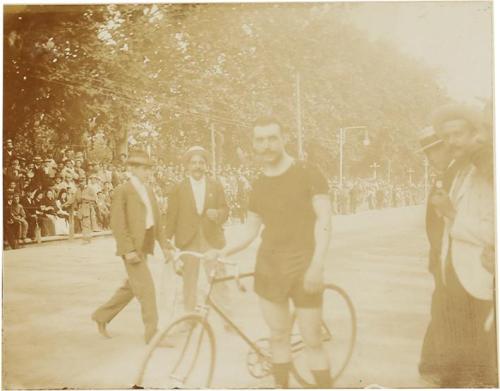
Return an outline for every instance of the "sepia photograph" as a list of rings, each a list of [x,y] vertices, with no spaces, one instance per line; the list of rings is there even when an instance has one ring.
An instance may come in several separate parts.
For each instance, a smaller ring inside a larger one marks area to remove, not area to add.
[[[455,1],[204,3],[3,4],[3,201],[2,390],[109,389],[498,388],[494,100],[493,1]]]

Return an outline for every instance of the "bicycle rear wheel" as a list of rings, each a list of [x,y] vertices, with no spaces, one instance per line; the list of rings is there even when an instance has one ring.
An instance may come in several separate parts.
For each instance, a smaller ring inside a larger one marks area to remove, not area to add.
[[[148,388],[162,388],[166,389],[179,388],[193,389],[210,387],[215,366],[215,339],[212,328],[204,318],[197,314],[190,314],[181,317],[155,336],[150,345],[141,364],[138,378],[136,384]]]
[[[355,344],[357,328],[355,311],[354,306],[346,292],[342,289],[332,284],[327,284],[323,294],[323,313],[322,336],[323,346],[329,358],[331,372],[332,382],[335,383],[346,369],[352,356]],[[314,378],[308,367],[303,341],[301,340],[297,325],[294,323],[292,335],[292,346],[293,358],[292,373],[301,386],[310,388],[315,386]]]

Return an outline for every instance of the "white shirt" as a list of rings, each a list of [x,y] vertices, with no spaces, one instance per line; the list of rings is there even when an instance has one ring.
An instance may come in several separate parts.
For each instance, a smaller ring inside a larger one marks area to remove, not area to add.
[[[446,256],[451,241],[451,261],[458,278],[463,287],[474,297],[484,300],[491,300],[494,286],[493,277],[481,264],[481,256],[484,249],[494,247],[495,242],[494,195],[493,183],[477,172],[479,171],[471,164],[458,172],[450,189],[450,197],[456,212],[453,221],[445,217],[445,229],[443,237],[441,268],[444,283],[446,284],[445,273],[447,260]]]
[[[139,195],[142,201],[146,208],[146,230],[154,226],[154,218],[150,199],[146,188],[144,184],[136,177],[133,174],[129,173],[129,177],[132,184]]]
[[[203,213],[206,190],[206,182],[205,177],[199,180],[195,180],[194,178],[190,177],[189,177],[195,201],[197,213],[200,215]]]

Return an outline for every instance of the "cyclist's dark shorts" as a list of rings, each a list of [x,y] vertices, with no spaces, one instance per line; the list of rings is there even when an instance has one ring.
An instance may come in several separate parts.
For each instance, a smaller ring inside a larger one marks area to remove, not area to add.
[[[296,308],[319,308],[322,304],[322,292],[313,294],[307,293],[304,289],[304,276],[311,261],[312,253],[310,252],[300,254],[280,253],[269,251],[259,251],[256,265],[254,287],[255,292],[261,297],[272,302],[281,303],[291,298]]]

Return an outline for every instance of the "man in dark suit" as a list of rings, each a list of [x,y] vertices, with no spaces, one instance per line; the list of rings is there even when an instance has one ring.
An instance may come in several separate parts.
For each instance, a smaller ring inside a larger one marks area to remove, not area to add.
[[[438,137],[433,127],[427,127],[420,132],[420,141],[421,147],[420,152],[424,152],[431,166],[438,175],[432,187],[427,203],[425,220],[426,224],[426,231],[429,244],[429,253],[428,268],[434,278],[435,286],[431,303],[431,320],[427,328],[422,347],[419,367],[419,371],[422,377],[433,384],[439,385],[441,381],[439,368],[443,361],[447,339],[443,327],[444,322],[443,313],[446,303],[446,295],[441,276],[440,263],[442,248],[444,225],[443,216],[439,214],[432,204],[431,201],[435,193],[441,191],[448,191],[455,176],[457,167],[454,163],[449,149],[442,139]]]
[[[206,176],[208,157],[207,151],[203,147],[196,146],[191,148],[185,153],[184,160],[189,176],[175,187],[169,197],[168,204],[166,228],[166,235],[168,239],[175,237],[175,245],[182,250],[188,250],[200,252],[204,252],[212,248],[221,249],[225,244],[223,225],[228,217],[228,207],[222,185],[214,179]],[[183,260],[183,280],[184,306],[186,311],[191,311],[195,309],[196,304],[197,286],[200,260],[187,255]],[[227,286],[223,283],[214,285],[214,298],[221,305],[227,304],[226,295]],[[206,273],[211,272],[206,269]]]
[[[3,168],[8,167],[11,165],[12,161],[16,159],[17,158],[16,153],[14,149],[13,143],[11,139],[7,139],[6,141],[4,150],[3,155]]]
[[[147,254],[153,254],[155,239],[159,241],[162,248],[165,252],[166,246],[162,239],[158,205],[153,191],[146,185],[152,164],[146,152],[131,152],[127,162],[129,171],[129,180],[114,190],[111,208],[111,219],[110,223],[117,247],[117,255],[122,257],[128,278],[109,300],[93,313],[92,318],[97,324],[99,332],[104,336],[110,338],[105,327],[135,296],[141,305],[142,316],[145,327],[145,340],[147,344],[157,331],[158,318],[154,285],[150,271],[147,264]]]
[[[37,189],[47,190],[50,184],[50,180],[43,166],[43,162],[41,156],[35,156],[33,162],[34,162],[33,173],[34,175],[31,181],[31,190],[39,190]]]

